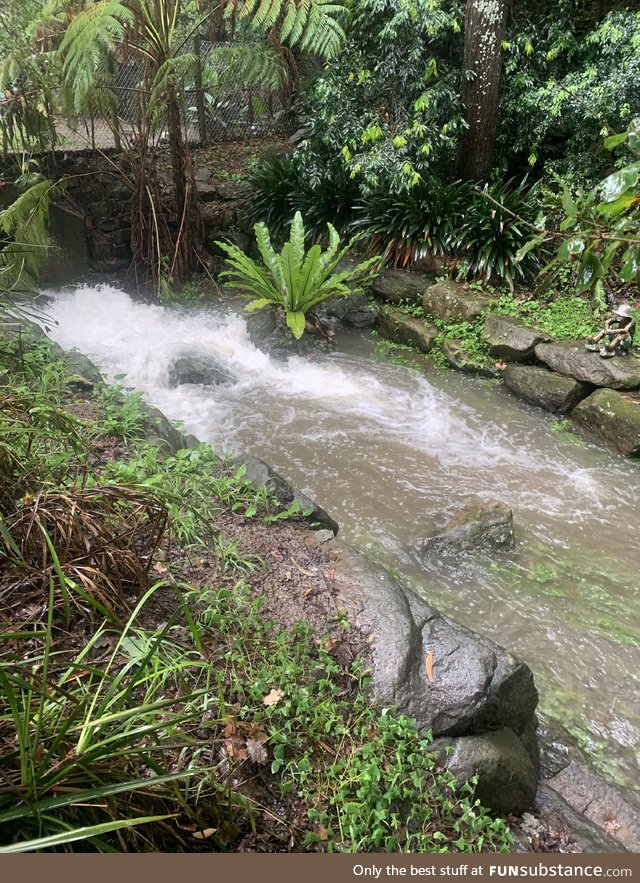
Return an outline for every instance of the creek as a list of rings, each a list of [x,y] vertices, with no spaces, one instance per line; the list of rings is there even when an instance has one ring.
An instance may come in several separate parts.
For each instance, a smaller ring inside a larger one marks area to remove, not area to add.
[[[251,344],[243,317],[225,308],[192,313],[138,303],[113,287],[85,285],[53,293],[51,337],[65,348],[76,347],[91,357],[111,378],[127,374],[121,382],[142,392],[146,399],[218,451],[243,449],[265,460],[295,486],[313,498],[341,524],[341,537],[390,570],[442,611],[521,656],[534,671],[542,711],[559,720],[585,746],[601,770],[625,786],[640,789],[640,618],[638,614],[640,490],[639,465],[563,431],[553,431],[559,421],[515,399],[500,385],[435,368],[422,372],[395,364],[377,352],[370,335],[357,332],[339,335],[335,352],[280,363]],[[512,507],[517,539],[516,551],[498,559],[422,565],[417,545],[471,498],[498,499]],[[238,379],[230,386],[168,385],[171,360],[186,352],[208,354]]]

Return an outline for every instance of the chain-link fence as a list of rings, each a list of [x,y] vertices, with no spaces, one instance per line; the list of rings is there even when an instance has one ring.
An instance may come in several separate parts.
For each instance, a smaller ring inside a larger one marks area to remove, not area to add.
[[[214,43],[196,38],[194,48],[198,62],[195,75],[180,95],[184,136],[188,141],[201,145],[254,138],[286,131],[288,127],[289,98],[286,88],[269,88],[257,78],[253,81],[248,74],[247,54],[252,49],[245,45],[243,53],[234,53],[233,49],[243,45],[236,43]],[[73,120],[57,117],[55,121],[54,149],[69,151],[117,149],[135,143],[140,136],[140,95],[150,88],[145,70],[131,58],[111,71],[113,86],[109,91],[110,99],[96,101],[99,109]],[[162,124],[153,137],[163,142]]]

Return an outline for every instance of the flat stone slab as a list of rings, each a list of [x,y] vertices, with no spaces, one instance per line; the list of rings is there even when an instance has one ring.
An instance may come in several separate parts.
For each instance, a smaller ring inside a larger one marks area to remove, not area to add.
[[[457,320],[473,321],[481,317],[490,304],[490,299],[482,295],[474,295],[462,286],[450,280],[446,280],[435,284],[428,287],[423,296],[423,308],[428,314],[446,321]]]
[[[373,282],[371,288],[373,293],[390,303],[419,303],[425,290],[429,283],[429,277],[422,274],[396,269],[383,269]]]
[[[378,317],[380,335],[386,339],[400,344],[413,346],[420,351],[426,353],[430,352],[434,347],[437,334],[437,329],[422,318],[409,316],[402,312],[387,305],[382,305]]]
[[[581,853],[624,853],[628,850],[617,840],[607,834],[595,823],[581,814],[568,804],[561,795],[543,781],[539,787],[536,797],[535,808],[536,813],[545,828],[552,831]]]
[[[531,404],[553,413],[568,413],[583,399],[590,393],[592,387],[573,378],[561,375],[542,367],[514,364],[509,364],[505,369],[502,376],[505,384],[511,391]]]
[[[527,326],[520,320],[514,317],[492,313],[486,315],[483,333],[483,338],[494,356],[509,361],[523,361],[533,356],[536,345],[551,339],[548,335],[541,331]]]
[[[633,398],[620,392],[609,389],[600,389],[579,403],[572,412],[572,417],[589,429],[602,436],[609,445],[625,456],[631,457],[640,456],[640,402],[637,396]]]
[[[586,351],[584,340],[570,340],[538,344],[535,348],[536,357],[554,371],[594,386],[628,390],[640,388],[640,361],[632,355],[602,359],[598,353]]]

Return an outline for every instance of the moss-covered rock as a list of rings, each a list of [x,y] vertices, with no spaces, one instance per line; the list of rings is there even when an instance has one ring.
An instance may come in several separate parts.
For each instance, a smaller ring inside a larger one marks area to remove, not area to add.
[[[423,297],[423,307],[426,313],[445,321],[454,321],[459,320],[474,321],[482,316],[490,304],[490,299],[485,296],[473,294],[462,286],[450,280],[446,280],[427,287]]]
[[[388,340],[401,344],[413,346],[422,352],[427,353],[433,349],[438,331],[424,319],[410,316],[385,304],[379,311],[379,331],[381,336]]]
[[[625,395],[612,389],[600,389],[578,404],[571,414],[578,422],[600,435],[615,449],[626,456],[635,457],[640,455],[640,401],[638,396]]]

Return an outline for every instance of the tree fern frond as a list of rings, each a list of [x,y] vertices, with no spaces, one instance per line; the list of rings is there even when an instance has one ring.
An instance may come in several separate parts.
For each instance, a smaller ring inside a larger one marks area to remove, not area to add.
[[[259,87],[270,93],[276,92],[285,85],[288,71],[286,61],[282,54],[269,47],[243,44],[215,47],[208,57],[204,72],[204,84],[213,92],[215,87],[239,84],[246,87]]]
[[[86,8],[72,19],[66,31],[60,47],[60,53],[63,59],[63,75],[67,96],[74,111],[80,112],[85,98],[99,71],[103,68],[106,55],[113,50],[115,46],[123,41],[128,27],[134,24],[135,16],[124,0],[99,0],[95,4]]]
[[[337,53],[346,35],[339,21],[347,15],[347,3],[334,0],[245,0],[240,11],[241,17],[250,18],[253,26],[259,30],[269,30],[275,26],[282,42],[290,46],[297,45],[304,50],[329,59]]]

